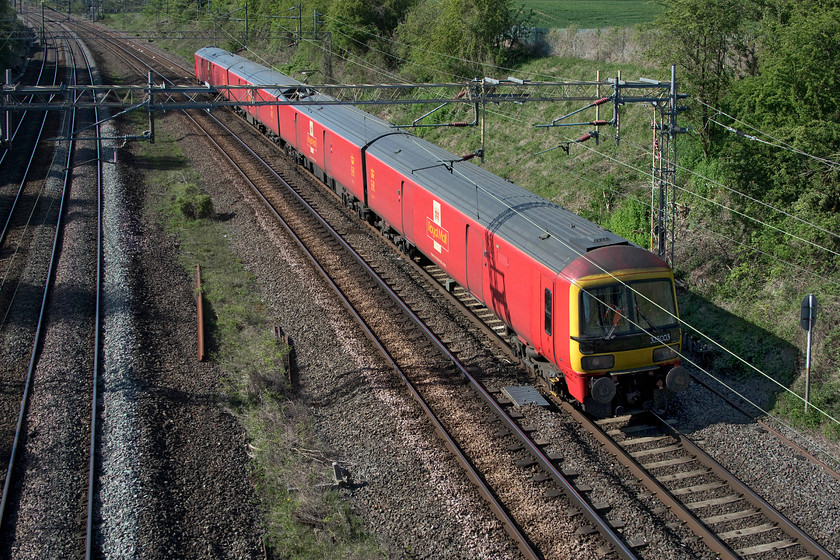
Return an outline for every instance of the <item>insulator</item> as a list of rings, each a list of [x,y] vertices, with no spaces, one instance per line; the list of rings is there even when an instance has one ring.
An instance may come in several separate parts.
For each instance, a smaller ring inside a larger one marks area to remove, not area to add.
[[[454,122],[449,125],[452,127],[465,127],[469,125],[470,124],[464,121],[460,121],[458,122]]]
[[[592,136],[592,134],[591,133],[587,133],[579,138],[577,141],[578,142],[583,142],[589,140]]]
[[[597,100],[592,103],[592,106],[597,106],[606,103],[611,98],[607,97],[603,97],[603,98]]]
[[[469,160],[475,157],[476,155],[474,152],[473,153],[469,153],[462,156],[461,160],[464,161]]]
[[[456,95],[456,99],[459,99],[465,96],[466,94],[466,90],[463,90]]]
[[[596,121],[591,121],[590,124],[594,126],[604,126],[609,124],[609,122],[605,120],[594,120]]]

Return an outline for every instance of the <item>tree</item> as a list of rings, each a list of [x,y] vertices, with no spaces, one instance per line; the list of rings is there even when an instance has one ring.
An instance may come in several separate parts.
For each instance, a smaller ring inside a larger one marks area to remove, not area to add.
[[[807,211],[840,214],[840,166],[809,158],[793,151],[797,150],[836,162],[840,153],[840,100],[837,95],[840,81],[840,7],[801,6],[797,3],[787,4],[763,25],[761,57],[758,74],[742,81],[729,97],[734,111],[757,128],[790,146],[793,150],[759,145],[747,145],[743,141],[731,144],[730,159],[735,162],[742,185],[746,190],[774,203]]]
[[[0,29],[7,38],[0,45],[0,75],[5,76],[5,70],[8,68],[13,68],[17,62],[23,61],[26,49],[26,44],[29,39],[25,37],[26,29],[20,20],[16,19],[14,10],[8,2],[4,2],[0,9]]]
[[[840,266],[839,260],[804,239],[840,253],[840,240],[829,232],[840,232],[840,163],[840,106],[836,93],[840,79],[840,9],[835,2],[810,3],[806,6],[787,0],[779,0],[771,5],[762,22],[757,43],[757,72],[733,84],[721,103],[726,113],[737,116],[740,122],[733,122],[732,126],[754,138],[727,133],[716,142],[715,153],[736,189],[786,212],[768,212],[765,208],[741,198],[731,201],[743,213],[772,224],[774,228],[758,228],[753,221],[742,220],[743,233],[764,253],[832,273]],[[814,230],[793,216],[818,224],[824,230]],[[781,230],[793,233],[796,237],[782,235]],[[718,120],[726,124],[730,119],[721,116]]]
[[[704,156],[708,160],[714,131],[709,120],[714,111],[707,106],[717,107],[733,81],[745,75],[752,75],[756,69],[755,48],[755,24],[760,14],[759,5],[756,0],[660,0],[665,9],[655,20],[652,25],[655,35],[654,43],[647,56],[663,64],[676,64],[682,91],[690,93],[693,99],[701,103],[695,103],[687,117],[695,130],[700,133]]]
[[[515,8],[512,0],[425,0],[418,3],[409,13],[404,23],[400,25],[397,35],[401,45],[401,54],[409,63],[403,68],[409,76],[419,80],[429,80],[438,77],[469,79],[483,75],[483,64],[503,64],[517,45],[521,31],[527,23],[528,17],[524,10]]]
[[[415,4],[417,0],[334,0],[330,6],[329,11],[328,29],[333,32],[333,44],[347,50],[357,52],[365,52],[370,47],[385,48],[388,41],[392,36],[400,21],[404,19],[409,9]]]

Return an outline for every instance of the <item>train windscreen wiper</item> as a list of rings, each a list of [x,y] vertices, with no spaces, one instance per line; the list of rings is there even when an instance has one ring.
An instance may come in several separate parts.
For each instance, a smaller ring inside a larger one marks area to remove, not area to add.
[[[644,320],[653,332],[656,332],[661,329],[655,325],[642,313],[641,309],[637,306],[636,305],[635,310],[638,316]]]

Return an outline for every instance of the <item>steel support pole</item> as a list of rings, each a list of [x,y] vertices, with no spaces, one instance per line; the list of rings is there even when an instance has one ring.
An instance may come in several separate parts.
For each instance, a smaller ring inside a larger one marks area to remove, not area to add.
[[[810,389],[810,372],[811,356],[812,334],[812,328],[809,328],[807,332],[806,368],[806,376],[805,399],[805,413],[807,414],[809,411]]]

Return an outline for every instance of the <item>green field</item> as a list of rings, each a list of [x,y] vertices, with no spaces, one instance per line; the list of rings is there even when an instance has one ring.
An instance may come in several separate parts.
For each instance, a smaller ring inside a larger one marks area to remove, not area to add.
[[[661,6],[649,0],[523,0],[524,8],[533,10],[534,14],[532,25],[542,28],[563,28],[574,26],[582,29],[595,28],[630,26],[651,21],[662,10]]]

